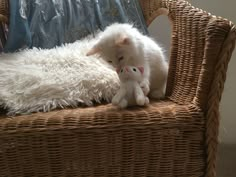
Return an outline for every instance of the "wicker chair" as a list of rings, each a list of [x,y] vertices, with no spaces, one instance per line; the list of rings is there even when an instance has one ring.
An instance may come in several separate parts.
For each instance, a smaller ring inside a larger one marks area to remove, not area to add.
[[[167,14],[172,23],[172,43],[168,81],[165,101],[154,101],[146,108],[132,108],[120,111],[108,104],[85,108],[59,110],[47,113],[39,113],[11,118],[2,115],[0,121],[0,176],[6,177],[35,176],[97,176],[101,177],[110,176],[132,176],[136,177],[147,176],[172,177],[176,176],[183,177],[216,177],[216,157],[219,120],[219,104],[224,85],[228,63],[235,45],[236,33],[235,26],[229,21],[193,7],[187,1],[173,0],[140,0],[147,24],[151,23],[158,15]],[[1,0],[0,17],[6,20],[4,1]]]

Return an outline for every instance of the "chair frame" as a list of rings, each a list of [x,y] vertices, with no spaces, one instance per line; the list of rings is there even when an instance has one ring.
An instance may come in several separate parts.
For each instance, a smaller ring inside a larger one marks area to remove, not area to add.
[[[194,109],[202,118],[203,124],[204,142],[202,146],[203,152],[205,153],[204,162],[205,167],[200,175],[208,177],[216,177],[216,163],[219,127],[219,106],[224,86],[228,64],[235,46],[236,30],[234,24],[226,19],[212,15],[206,11],[193,7],[190,3],[183,0],[139,0],[142,8],[147,25],[150,25],[154,19],[161,15],[167,15],[171,22],[172,26],[172,42],[166,98],[171,102],[177,105],[188,105],[187,109]],[[104,120],[102,119],[105,110],[113,110],[106,113],[107,117],[111,114],[114,116],[113,121],[121,115],[111,113],[115,110],[110,106],[102,105],[101,107],[92,109],[88,108],[87,112],[67,110],[49,113],[39,113],[31,115],[15,117],[14,119],[8,118],[3,114],[0,118],[0,141],[2,148],[0,148],[0,162],[3,170],[2,175],[8,176],[19,173],[20,174],[33,175],[33,168],[40,168],[35,164],[29,164],[28,170],[24,165],[14,163],[14,157],[10,165],[5,155],[1,155],[4,149],[14,149],[16,145],[9,140],[9,136],[14,136],[14,142],[18,141],[17,136],[22,138],[18,140],[30,141],[34,139],[26,140],[20,134],[27,136],[35,133],[46,132],[48,137],[52,142],[51,146],[62,144],[58,139],[52,139],[53,132],[74,130],[79,131],[86,128],[82,125],[87,125],[82,118],[92,116],[88,112],[93,112],[101,122],[95,122],[94,127],[96,131],[100,132],[99,126],[106,129]],[[4,23],[9,23],[9,9],[8,0],[0,0],[0,21]],[[167,164],[166,171],[162,173],[162,177],[175,175],[167,171],[177,164]],[[8,152],[13,156],[21,159],[30,161],[29,153],[25,158],[16,152]],[[148,121],[144,121],[145,117],[143,110],[141,110],[138,115],[138,119],[146,125]],[[148,176],[149,173],[139,172],[126,172],[131,176],[138,174],[141,176]],[[38,143],[31,142],[38,150],[47,151],[46,146],[40,149]],[[81,134],[86,147],[87,141],[84,134]],[[98,176],[106,173],[94,172],[93,175]],[[123,131],[129,132],[128,127],[129,121]],[[151,176],[157,176],[157,172],[150,172]],[[161,106],[162,102],[153,104],[157,106]],[[103,152],[100,143],[97,148]],[[129,110],[129,116],[133,115],[132,110]],[[147,112],[152,110],[156,106],[152,106]],[[121,116],[125,116],[128,112],[123,112]],[[189,115],[195,116],[191,110]],[[104,150],[104,154],[109,153],[109,151]],[[10,171],[14,166],[15,172]],[[111,142],[119,144],[119,138],[116,142]],[[20,152],[27,152],[22,148]],[[65,174],[58,174],[58,176],[65,176]],[[106,160],[103,155],[101,160]],[[140,161],[140,167],[142,170],[142,164]],[[104,139],[98,136],[102,141]],[[68,145],[68,151],[71,151]],[[130,164],[124,162],[127,166]],[[197,54],[199,51],[199,59]],[[112,129],[109,131],[117,131]],[[140,136],[144,135],[140,132]],[[48,148],[51,145],[47,144]],[[123,125],[116,125],[119,127]],[[177,176],[181,174],[174,174]],[[105,147],[111,147],[110,145]],[[12,165],[12,168],[8,167]]]

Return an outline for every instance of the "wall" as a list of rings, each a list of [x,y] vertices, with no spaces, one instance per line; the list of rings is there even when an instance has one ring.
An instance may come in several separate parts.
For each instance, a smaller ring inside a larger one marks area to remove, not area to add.
[[[221,103],[220,108],[221,117],[220,132],[220,142],[228,144],[236,144],[236,77],[236,50],[235,50],[231,59],[229,65],[225,87],[223,94]],[[215,15],[224,17],[232,21],[236,24],[236,12],[235,14],[236,1],[234,0],[227,1],[219,0],[188,0],[194,6],[200,8],[209,12]],[[170,38],[170,28],[168,19],[164,16],[161,16],[153,22],[149,27],[149,31],[152,37],[159,41],[163,47],[167,49],[167,56],[169,56]]]

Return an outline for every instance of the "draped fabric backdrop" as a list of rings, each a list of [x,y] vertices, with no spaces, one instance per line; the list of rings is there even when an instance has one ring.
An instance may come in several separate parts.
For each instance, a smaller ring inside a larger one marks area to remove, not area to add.
[[[104,30],[105,27],[114,22],[127,23],[127,22],[132,23],[137,27],[145,34],[147,34],[147,29],[138,0],[60,0],[55,1],[51,0],[10,0],[10,26],[8,39],[4,51],[7,52],[11,52],[28,47],[51,48],[57,45],[73,42],[86,36],[89,34],[93,34],[98,30]]]

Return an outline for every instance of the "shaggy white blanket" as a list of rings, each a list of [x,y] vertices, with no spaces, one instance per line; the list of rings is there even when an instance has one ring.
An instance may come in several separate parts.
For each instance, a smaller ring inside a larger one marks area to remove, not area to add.
[[[89,37],[80,41],[55,48],[42,50],[36,48],[11,54],[4,54],[0,55],[0,105],[8,109],[9,114],[19,114],[37,112],[41,111],[46,112],[58,108],[64,108],[68,106],[73,107],[77,107],[80,105],[92,106],[94,101],[99,103],[104,100],[110,102],[119,87],[119,79],[115,71],[104,62],[102,60],[92,56],[88,57],[84,55],[96,40]]]

